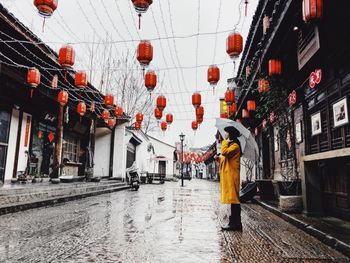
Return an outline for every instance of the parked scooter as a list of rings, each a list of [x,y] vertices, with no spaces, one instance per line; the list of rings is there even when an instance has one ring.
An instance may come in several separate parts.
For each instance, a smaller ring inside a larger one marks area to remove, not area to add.
[[[131,187],[133,189],[137,191],[139,189],[140,183],[140,177],[138,173],[138,168],[136,166],[136,162],[134,162],[133,165],[126,169],[126,172],[129,179],[129,184]]]

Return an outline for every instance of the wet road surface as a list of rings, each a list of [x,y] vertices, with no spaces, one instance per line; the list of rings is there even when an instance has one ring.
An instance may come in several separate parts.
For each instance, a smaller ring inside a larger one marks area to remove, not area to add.
[[[222,208],[218,202],[219,184],[202,180],[193,180],[186,183],[186,187],[181,188],[179,183],[167,182],[162,185],[142,185],[139,191],[123,191],[84,199],[50,207],[36,209],[0,216],[0,262],[191,262],[195,263],[200,262],[350,262],[346,257],[255,204],[245,204],[242,208],[243,233],[229,232],[224,233],[220,231]]]

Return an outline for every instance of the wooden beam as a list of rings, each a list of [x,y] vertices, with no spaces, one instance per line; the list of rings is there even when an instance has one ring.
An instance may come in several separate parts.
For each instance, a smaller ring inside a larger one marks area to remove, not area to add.
[[[344,148],[342,149],[336,150],[320,153],[308,155],[301,157],[302,161],[307,162],[311,161],[315,161],[327,159],[338,158],[342,157],[346,157],[350,156],[350,148]]]

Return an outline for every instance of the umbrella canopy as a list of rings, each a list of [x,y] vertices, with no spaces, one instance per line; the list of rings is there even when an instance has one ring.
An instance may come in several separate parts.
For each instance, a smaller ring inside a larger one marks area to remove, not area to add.
[[[217,118],[216,121],[216,127],[222,136],[223,138],[225,134],[224,128],[229,127],[229,126],[233,127],[239,131],[241,135],[238,138],[241,144],[242,156],[250,160],[255,163],[258,158],[259,153],[259,149],[257,144],[253,136],[249,130],[245,128],[242,124],[234,121],[230,119],[221,118]]]

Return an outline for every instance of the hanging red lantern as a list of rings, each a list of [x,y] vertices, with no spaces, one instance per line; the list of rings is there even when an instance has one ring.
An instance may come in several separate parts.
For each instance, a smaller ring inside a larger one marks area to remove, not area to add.
[[[80,116],[84,116],[86,112],[86,104],[83,102],[79,102],[77,106],[77,111]]]
[[[203,118],[204,114],[204,107],[202,106],[200,106],[196,108],[196,116],[202,116]]]
[[[197,92],[196,92],[192,94],[192,103],[195,108],[199,107],[201,104],[201,94]]]
[[[269,63],[269,69],[268,67],[269,75],[270,76],[281,75],[281,61],[276,59],[270,59],[268,65]]]
[[[109,118],[108,121],[108,127],[111,129],[113,129],[116,123],[116,120],[113,118]]]
[[[316,20],[321,19],[323,14],[323,0],[303,0],[302,6],[303,16],[303,20],[306,22],[310,22]]]
[[[58,95],[57,100],[61,106],[63,106],[67,104],[69,96],[67,92],[63,90],[59,92]]]
[[[247,103],[247,110],[250,111],[255,111],[256,109],[256,104],[255,100],[248,100]]]
[[[136,116],[136,122],[142,123],[143,120],[143,116],[144,117],[142,113],[137,113]]]
[[[86,87],[88,83],[87,79],[87,75],[86,73],[82,71],[79,71],[75,73],[75,86],[81,89],[85,88]]]
[[[36,88],[40,83],[40,73],[38,69],[34,67],[33,68],[29,68],[27,74],[27,81],[28,85],[32,87],[32,88]]]
[[[58,4],[58,0],[34,0],[34,4],[38,10],[39,14],[45,18],[47,18],[51,17],[53,13],[57,8]]]
[[[220,118],[222,118],[227,119],[228,117],[228,113],[227,112],[223,112],[220,114]]]
[[[141,19],[142,13],[144,13],[148,10],[149,6],[153,3],[153,0],[131,0],[137,13],[138,13],[139,19],[139,28],[140,30],[141,23]]]
[[[198,129],[198,125],[197,121],[192,121],[192,122],[191,126],[194,131],[196,131]]]
[[[242,118],[247,119],[249,118],[249,111],[245,109],[243,109],[242,112]]]
[[[207,79],[210,84],[210,85],[215,86],[218,82],[220,79],[220,69],[215,65],[210,65],[207,72]]]
[[[200,124],[202,123],[204,118],[202,117],[204,116],[196,116],[196,121],[199,125]]]
[[[153,48],[150,42],[151,41],[141,41],[138,46],[137,53],[137,59],[142,67],[143,68],[147,67],[149,65],[153,58]]]
[[[169,124],[167,125],[171,125],[173,121],[173,115],[170,113],[169,112],[166,116],[166,122]]]
[[[166,131],[167,129],[167,122],[164,121],[161,123],[161,127],[162,131]]]
[[[237,104],[235,103],[231,104],[233,105],[228,106],[228,109],[229,115],[235,114],[237,111]]]
[[[258,84],[258,89],[259,93],[261,93],[268,92],[269,90],[269,81],[266,79],[259,79]]]
[[[140,130],[141,128],[141,124],[137,122],[135,122],[134,125],[135,130]]]
[[[114,96],[111,94],[106,94],[104,97],[104,102],[105,106],[109,107],[114,105]]]
[[[147,89],[150,93],[153,91],[156,86],[157,82],[157,76],[154,71],[150,71],[149,69],[145,75],[144,81],[145,79],[145,85]]]
[[[156,104],[158,109],[162,111],[165,109],[166,105],[166,98],[163,96],[161,95],[157,97]]]
[[[158,120],[160,120],[162,117],[162,112],[159,108],[155,108],[154,113],[155,118]]]
[[[229,55],[231,59],[236,60],[241,53],[243,49],[243,39],[241,35],[239,33],[235,32],[229,35],[226,42],[226,51],[228,55]]]
[[[228,90],[225,93],[225,101],[227,105],[232,105],[234,103],[235,97],[234,91],[230,89],[226,89]]]
[[[114,111],[114,115],[118,118],[121,118],[123,115],[123,108],[120,106],[116,106],[118,107],[115,107]]]
[[[59,54],[58,61],[61,66],[68,69],[72,68],[75,62],[75,52],[72,46],[68,45],[64,45],[66,46],[61,47],[59,51]]]
[[[105,109],[106,110],[103,110],[102,114],[102,118],[106,123],[110,117],[110,112],[109,111]]]

